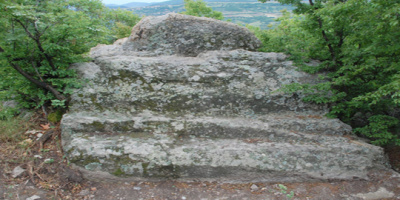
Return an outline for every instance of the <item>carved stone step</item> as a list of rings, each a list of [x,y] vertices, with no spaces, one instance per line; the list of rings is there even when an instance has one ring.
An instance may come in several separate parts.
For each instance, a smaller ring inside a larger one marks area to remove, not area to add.
[[[83,113],[71,114],[62,119],[63,147],[70,161],[75,164],[88,170],[96,170],[105,171],[118,176],[151,177],[198,178],[222,178],[240,181],[249,180],[276,181],[280,178],[293,181],[312,178],[327,179],[338,179],[367,178],[367,172],[369,168],[384,168],[385,162],[381,148],[341,136],[352,129],[335,119],[319,118],[291,114],[263,116],[257,119],[241,118],[225,118],[189,116],[170,118],[148,112],[141,115],[118,117],[118,113],[104,113],[99,116],[87,116]]]
[[[164,134],[158,134],[151,137],[113,136],[90,134],[75,134],[68,143],[63,143],[64,148],[71,162],[88,170],[95,171],[104,171],[117,176],[124,177],[177,178],[213,178],[217,180],[225,179],[238,182],[247,181],[297,181],[315,179],[351,179],[356,178],[367,179],[367,173],[369,169],[385,169],[385,160],[379,147],[374,146],[337,136],[321,136],[319,141],[314,143],[291,140],[286,141],[272,142],[268,138],[236,139],[182,138],[177,138]]]
[[[166,134],[174,135],[178,137],[226,138],[267,138],[276,140],[280,137],[284,142],[286,137],[295,140],[301,141],[313,137],[319,137],[319,135],[334,135],[338,136],[351,134],[351,127],[343,123],[337,119],[331,119],[321,116],[302,115],[292,112],[288,112],[280,114],[274,114],[259,116],[252,116],[252,118],[236,117],[227,117],[213,116],[215,117],[190,115],[178,116],[168,116],[148,111],[135,115],[123,115],[119,113],[108,112],[95,114],[85,112],[69,114],[64,117],[62,123],[64,132],[79,133],[102,134],[125,135],[143,135]]]
[[[161,56],[156,58],[151,57],[118,56],[95,59],[96,62],[74,65],[80,76],[91,82],[73,94],[71,104],[71,111],[105,111],[109,110],[118,112],[135,114],[144,110],[149,110],[162,113],[173,113],[177,115],[196,113],[212,116],[217,115],[234,116],[248,114],[260,114],[287,111],[326,113],[326,107],[317,105],[308,104],[301,101],[299,96],[293,95],[286,95],[277,91],[283,84],[294,83],[308,83],[317,81],[316,76],[297,71],[290,61],[285,61],[286,55],[275,53],[260,53],[237,50],[227,52],[217,51],[204,53],[196,57]]]

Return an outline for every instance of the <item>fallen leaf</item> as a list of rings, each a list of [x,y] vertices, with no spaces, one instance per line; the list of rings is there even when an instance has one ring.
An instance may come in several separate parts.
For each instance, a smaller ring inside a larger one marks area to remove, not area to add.
[[[50,124],[49,123],[47,124],[40,124],[41,127],[45,130],[51,129],[50,128]]]

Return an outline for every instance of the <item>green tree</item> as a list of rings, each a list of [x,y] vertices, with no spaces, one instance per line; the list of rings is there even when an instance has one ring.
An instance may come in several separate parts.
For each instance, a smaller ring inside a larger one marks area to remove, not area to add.
[[[68,101],[68,97],[73,88],[79,87],[79,82],[75,77],[75,72],[69,68],[70,64],[89,60],[85,55],[91,48],[99,43],[108,43],[122,37],[126,37],[132,27],[140,18],[131,12],[122,10],[112,10],[105,7],[100,0],[16,0],[0,2],[0,36],[5,39],[0,40],[0,99],[12,98],[21,102],[24,107],[39,107],[50,101],[56,106],[62,106]]]
[[[372,139],[373,143],[381,145],[393,143],[400,145],[399,132],[400,106],[400,45],[399,41],[400,35],[399,17],[400,2],[393,0],[311,0],[307,2],[296,0],[280,0],[281,3],[290,4],[296,6],[295,15],[289,17],[285,15],[280,19],[282,23],[275,29],[264,33],[265,50],[276,50],[288,53],[295,59],[319,59],[323,63],[318,67],[301,67],[308,72],[325,71],[327,82],[315,85],[299,85],[293,84],[287,87],[287,91],[296,91],[301,90],[309,95],[304,100],[319,103],[329,103],[331,107],[330,115],[341,119],[354,127],[355,132],[366,136]]]
[[[210,7],[207,6],[206,2],[205,2],[202,0],[184,0],[185,6],[186,11],[182,12],[182,14],[195,16],[202,17],[215,18],[213,19],[223,20],[224,18],[222,12],[215,11]]]
[[[105,18],[107,23],[106,26],[110,28],[112,31],[112,35],[114,39],[118,39],[126,37],[128,37],[131,33],[132,28],[139,22],[141,18],[137,15],[136,15],[131,11],[120,9],[107,9],[105,13],[106,13]]]
[[[269,25],[270,29],[266,30],[262,30],[256,27],[247,26],[250,30],[254,32],[257,37],[261,40],[263,44],[259,51],[265,51],[282,52],[290,54],[292,60],[298,61],[297,65],[310,59],[320,59],[326,56],[326,51],[320,50],[321,42],[320,40],[306,31],[303,26],[304,25],[305,17],[303,14],[294,14],[286,10],[281,10],[282,16],[275,20],[279,22],[275,25]]]
[[[49,100],[54,100],[59,103],[67,101],[67,95],[72,91],[71,89],[78,86],[78,82],[74,77],[74,72],[68,68],[71,63],[80,62],[85,60],[82,54],[89,51],[89,49],[100,42],[104,42],[105,35],[108,34],[108,30],[103,26],[99,16],[102,12],[104,7],[100,1],[58,0],[37,1],[27,0],[19,0],[15,1],[10,1],[0,4],[0,8],[1,22],[4,27],[0,33],[4,40],[0,41],[0,47],[3,51],[0,55],[0,59],[3,65],[0,75],[2,80],[3,93],[7,90],[9,97],[11,92],[13,97],[30,101],[40,106]]]

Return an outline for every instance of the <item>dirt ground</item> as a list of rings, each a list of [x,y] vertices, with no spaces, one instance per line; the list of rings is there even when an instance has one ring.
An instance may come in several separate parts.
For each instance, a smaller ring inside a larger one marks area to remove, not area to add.
[[[74,199],[119,200],[141,199],[146,200],[175,200],[179,199],[220,200],[224,199],[237,200],[297,199],[302,200],[373,199],[400,199],[400,174],[394,172],[371,172],[368,180],[335,181],[300,183],[256,183],[234,184],[193,180],[189,182],[182,182],[174,180],[115,182],[117,181],[96,181],[84,179],[81,173],[72,169],[64,158],[60,142],[60,133],[59,126],[49,126],[44,120],[37,120],[38,126],[26,133],[26,140],[18,144],[10,144],[4,143],[0,144],[0,199],[15,200],[13,199],[32,200]],[[400,147],[391,147],[385,149],[395,170],[400,170]],[[40,144],[44,135],[50,136],[43,146]],[[20,174],[16,173],[19,166],[22,170]]]

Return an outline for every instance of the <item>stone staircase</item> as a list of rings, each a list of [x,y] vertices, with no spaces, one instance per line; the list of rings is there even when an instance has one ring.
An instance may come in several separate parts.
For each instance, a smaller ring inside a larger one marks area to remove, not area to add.
[[[70,112],[63,116],[61,124],[63,148],[68,160],[87,174],[98,176],[142,178],[149,179],[169,178],[189,180],[202,179],[235,182],[262,182],[307,181],[325,179],[348,179],[359,178],[366,179],[371,171],[387,170],[387,163],[382,149],[364,142],[352,135],[350,127],[338,120],[324,117],[327,111],[325,106],[301,102],[302,93],[284,94],[279,90],[283,85],[291,83],[318,83],[318,76],[300,72],[284,54],[253,52],[260,43],[247,29],[225,22],[176,14],[154,18],[145,18],[134,28],[131,37],[118,41],[113,45],[95,47],[91,52],[92,62],[74,64],[79,76],[87,82],[71,96]],[[184,32],[177,31],[180,26]]]
[[[117,176],[153,177],[174,178],[209,178],[242,181],[294,181],[314,179],[333,179],[366,178],[368,170],[382,165],[385,161],[380,148],[358,141],[335,135],[327,134],[330,128],[334,134],[347,130],[337,122],[331,123],[339,126],[325,129],[319,125],[309,126],[315,119],[293,113],[289,113],[256,119],[242,118],[219,118],[186,116],[171,118],[164,116],[156,116],[149,112],[138,116],[127,116],[123,119],[119,118],[120,113],[102,113],[101,117],[89,116],[84,116],[80,113],[69,115],[63,119],[63,124],[71,128],[63,128],[63,133],[69,144],[63,143],[71,162],[88,170],[96,170],[105,171]],[[82,123],[76,125],[77,120]],[[290,124],[294,120],[297,124]]]
[[[104,59],[97,59],[92,63],[83,63],[75,66],[81,77],[88,79],[88,83],[73,95],[70,112],[62,119],[63,147],[70,162],[89,171],[100,171],[121,177],[204,179],[212,179],[241,182],[256,181],[298,181],[318,179],[338,179],[367,178],[368,170],[384,168],[386,161],[380,148],[352,138],[350,127],[337,120],[324,117],[325,107],[303,103],[297,95],[285,95],[275,91],[289,79],[293,82],[309,82],[316,79],[312,76],[298,71],[286,60],[284,54],[247,52],[240,50],[225,52],[208,52],[199,57],[186,57],[166,56],[157,58],[147,57],[117,56]]]

